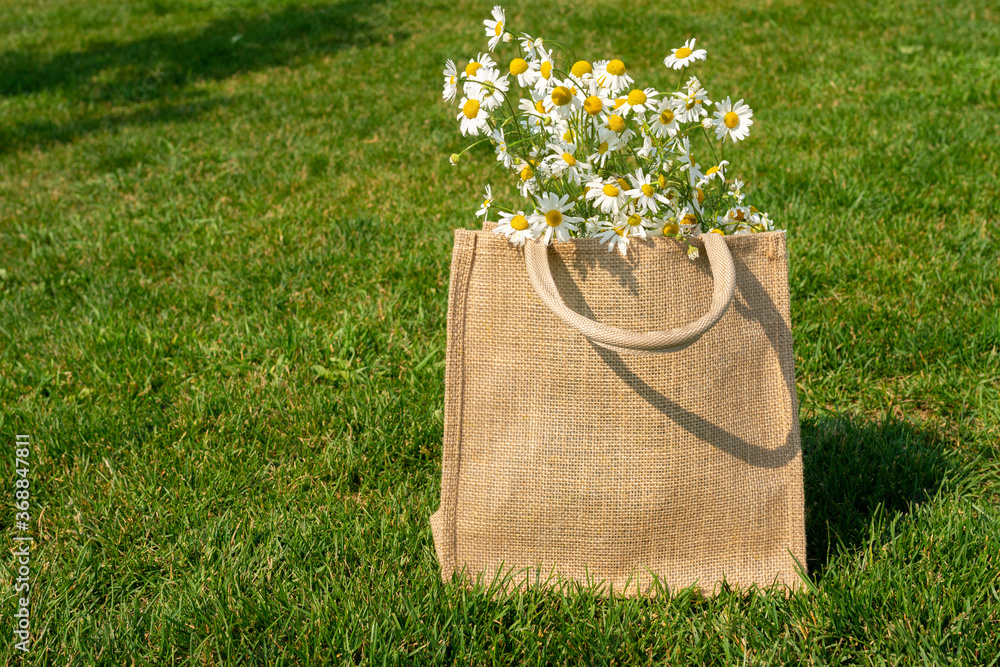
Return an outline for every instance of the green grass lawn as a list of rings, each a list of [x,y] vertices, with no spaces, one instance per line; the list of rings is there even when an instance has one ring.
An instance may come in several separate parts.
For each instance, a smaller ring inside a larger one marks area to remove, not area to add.
[[[775,1],[688,3],[639,2],[507,3],[511,27],[563,40],[594,58],[619,56],[651,84],[666,84],[665,52],[691,35],[711,54],[697,71],[711,91],[747,98],[757,122],[730,167],[788,234],[793,327],[803,436],[810,582],[797,596],[729,590],[710,600],[685,592],[667,600],[623,600],[532,591],[494,597],[440,582],[428,521],[439,496],[446,305],[452,228],[473,227],[482,184],[504,182],[485,146],[455,168],[446,157],[463,146],[452,109],[439,100],[442,62],[484,49],[481,24],[493,2],[206,0],[0,0],[0,432],[3,444],[2,528],[13,536],[14,435],[31,434],[33,646],[22,664],[559,664],[812,663],[1000,665],[1000,11],[993,0]],[[15,560],[4,548],[0,573],[0,654],[12,664]]]

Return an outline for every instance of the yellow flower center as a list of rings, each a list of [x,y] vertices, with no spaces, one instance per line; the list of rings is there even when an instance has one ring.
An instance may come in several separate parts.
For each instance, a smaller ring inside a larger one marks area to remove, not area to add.
[[[706,176],[714,174],[718,172],[719,171],[719,167],[718,166],[714,166],[710,168],[705,172]]]
[[[655,193],[655,188],[650,184],[643,184],[641,187],[641,191],[645,196],[650,197]]]
[[[730,215],[734,220],[739,221],[743,221],[745,217],[745,212],[742,210],[734,210]]]
[[[722,229],[714,228],[709,232],[720,235],[725,235],[725,233]]]
[[[603,192],[605,196],[610,197],[617,197],[619,194],[619,190],[615,186],[610,184],[606,184],[603,188]]]
[[[630,91],[627,97],[628,104],[632,106],[643,104],[647,101],[647,97],[644,91],[635,89]]]
[[[705,194],[703,190],[701,188],[697,188],[697,198],[699,206],[703,204],[705,198]]]
[[[697,219],[695,215],[688,213],[682,218],[682,223],[686,225],[690,225],[697,224]]]
[[[525,182],[530,179],[533,175],[533,171],[531,166],[527,165],[520,171],[520,176],[521,180]]]
[[[534,107],[536,111],[537,112],[541,114],[545,111],[543,102],[540,100],[535,103]]]
[[[573,155],[569,152],[565,152],[562,156],[563,160],[570,166],[575,166],[577,163],[577,161]]]
[[[503,30],[503,24],[500,20],[496,23],[495,30],[495,34],[496,36],[500,36],[502,34]]]
[[[464,115],[469,119],[474,119],[478,116],[480,109],[480,102],[474,99],[468,99],[462,109]]]
[[[724,119],[724,123],[728,129],[732,129],[738,126],[740,121],[739,117],[735,112],[730,111],[725,114]]]
[[[565,141],[569,142],[573,141],[573,134],[572,130],[567,130],[562,136],[562,137]]]
[[[590,115],[598,115],[603,109],[603,102],[598,96],[589,96],[584,102],[584,110]]]
[[[586,61],[582,60],[576,62],[571,69],[571,74],[576,77],[579,78],[586,74],[590,74],[593,70],[591,64]]]
[[[470,77],[475,76],[477,72],[482,66],[480,63],[474,62],[470,62],[465,69],[466,75]]]
[[[640,225],[642,221],[642,217],[637,214],[633,214],[627,219],[627,223],[631,226],[635,227]]]
[[[601,155],[605,154],[608,151],[609,147],[607,142],[602,142],[598,147],[598,153]]]
[[[680,59],[686,58],[692,54],[692,49],[685,46],[680,48],[675,51],[675,58]]]
[[[618,178],[617,181],[619,185],[622,190],[625,190],[629,189],[629,185],[627,181],[623,178]]]
[[[614,76],[619,76],[625,74],[625,66],[623,62],[618,59],[614,59],[609,62],[606,67],[606,71],[610,74]]]
[[[545,214],[545,220],[547,224],[552,227],[559,226],[562,222],[562,215],[560,211],[556,210],[551,210]]]
[[[617,133],[621,133],[625,128],[625,121],[620,115],[614,114],[609,117],[607,122],[608,128]]]
[[[664,175],[660,174],[658,177],[657,182],[659,186],[662,190],[666,185],[666,179]]]
[[[522,74],[527,71],[529,67],[527,61],[521,58],[514,58],[509,65],[509,70],[512,75],[516,76]]]
[[[674,114],[672,110],[667,109],[661,112],[659,119],[661,124],[667,125],[673,122],[674,118]]]
[[[679,225],[675,222],[667,222],[663,228],[663,235],[676,235],[679,231]]]
[[[570,103],[572,99],[571,91],[566,86],[556,86],[551,93],[551,99],[556,106],[564,106]]]
[[[546,61],[541,64],[540,71],[543,78],[547,80],[551,77],[552,65],[551,61]]]
[[[616,227],[615,226],[614,231],[617,235],[621,237],[624,236],[624,227]]]
[[[516,215],[510,220],[510,224],[512,228],[518,231],[522,231],[528,228],[529,224],[525,216],[521,215]]]

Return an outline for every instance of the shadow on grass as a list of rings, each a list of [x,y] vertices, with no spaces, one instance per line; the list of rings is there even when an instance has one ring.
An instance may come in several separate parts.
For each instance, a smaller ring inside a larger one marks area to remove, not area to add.
[[[870,521],[880,504],[888,514],[908,512],[912,503],[924,502],[935,491],[949,471],[950,463],[946,448],[934,435],[901,421],[866,422],[842,416],[838,417],[803,420],[801,424],[806,513],[807,555],[810,572],[821,575],[831,557],[841,548],[851,550],[861,545],[866,538]]]
[[[68,122],[60,123],[42,118],[19,124],[15,127],[0,127],[0,153],[27,147],[48,144],[69,142],[76,138],[102,131],[110,131],[127,126],[148,126],[165,122],[177,122],[195,118],[216,108],[228,105],[230,100],[224,97],[140,105],[132,111],[101,114],[90,113],[81,115]],[[120,162],[120,150],[109,156],[102,157],[100,161],[102,170],[113,171],[119,167],[127,167],[138,161],[139,157]]]
[[[10,51],[0,54],[0,96],[18,96],[56,89],[69,98],[92,104],[142,105],[143,113],[74,119],[61,124],[39,120],[4,131],[0,151],[71,139],[101,129],[111,129],[129,123],[133,115],[145,122],[172,119],[179,108],[189,115],[214,105],[202,99],[193,104],[183,89],[196,81],[225,79],[240,73],[291,64],[300,58],[322,55],[353,47],[363,47],[407,37],[391,31],[383,0],[341,2],[328,6],[290,6],[278,12],[263,12],[253,15],[235,13],[183,32],[162,32],[129,42],[92,42],[83,49],[42,57],[31,51]]]

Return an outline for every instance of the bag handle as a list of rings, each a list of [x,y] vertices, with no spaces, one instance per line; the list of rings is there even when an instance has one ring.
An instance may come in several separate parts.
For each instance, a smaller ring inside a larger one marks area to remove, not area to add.
[[[645,333],[635,332],[597,322],[569,309],[558,292],[549,266],[548,247],[536,241],[526,243],[524,251],[525,263],[530,283],[541,302],[566,324],[596,344],[610,349],[643,353],[662,353],[680,350],[695,342],[722,317],[732,300],[735,289],[735,268],[731,253],[723,237],[717,234],[709,233],[701,235],[714,279],[712,302],[708,312],[699,319],[672,330]]]

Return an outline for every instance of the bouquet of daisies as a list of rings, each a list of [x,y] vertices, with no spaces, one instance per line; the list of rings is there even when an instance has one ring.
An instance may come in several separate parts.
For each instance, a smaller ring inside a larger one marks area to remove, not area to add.
[[[504,206],[495,202],[489,184],[477,215],[488,217],[495,208],[500,216],[494,231],[517,245],[536,239],[545,244],[577,237],[595,237],[625,255],[632,239],[665,236],[685,241],[702,233],[741,234],[773,230],[771,219],[745,201],[742,181],[725,177],[730,162],[724,159],[725,144],[747,138],[754,114],[742,100],[713,102],[698,78],[691,76],[684,82],[684,69],[708,56],[692,38],[665,57],[664,66],[681,74],[676,90],[664,91],[637,85],[622,60],[579,61],[568,47],[523,33],[519,40],[508,30],[504,10],[498,5],[484,24],[489,41],[487,53],[480,53],[460,70],[452,59],[445,62],[443,98],[459,106],[457,117],[464,137],[483,137],[450,159],[455,165],[472,146],[488,141],[493,145],[499,165],[514,176],[525,202]],[[500,44],[520,43],[518,54],[499,66],[493,55]],[[697,249],[688,243],[688,256],[697,257]]]

